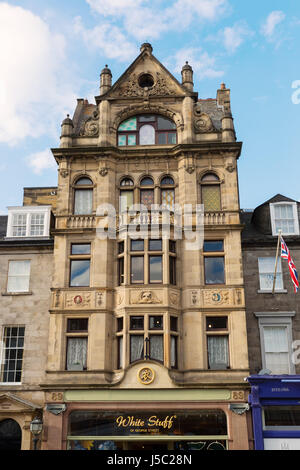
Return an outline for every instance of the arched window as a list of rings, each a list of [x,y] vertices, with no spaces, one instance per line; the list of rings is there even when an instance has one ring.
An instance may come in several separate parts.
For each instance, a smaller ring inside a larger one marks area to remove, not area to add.
[[[159,115],[152,115],[141,115],[129,118],[121,123],[118,129],[118,146],[152,145],[175,145],[177,142],[176,124],[171,120]]]
[[[11,419],[6,419],[0,422],[0,451],[15,450],[20,450],[21,448],[22,433],[21,429],[19,425],[15,420]]]
[[[175,194],[174,181],[172,177],[170,176],[165,176],[161,181],[160,185],[161,187],[161,204],[166,207],[170,210],[174,210],[175,198]]]
[[[120,209],[121,213],[127,211],[133,204],[133,191],[134,183],[132,179],[128,177],[126,177],[121,180],[120,185]]]
[[[74,189],[74,214],[79,215],[87,215],[92,213],[93,203],[93,183],[90,178],[86,177],[82,177],[75,182]]]
[[[204,206],[204,211],[221,211],[221,202],[220,185],[220,181],[217,175],[213,173],[206,173],[201,180],[201,201]]]
[[[154,182],[152,178],[147,176],[143,178],[140,182],[140,188],[141,186],[140,193],[140,203],[146,206],[149,211],[151,209],[151,205],[154,204]]]

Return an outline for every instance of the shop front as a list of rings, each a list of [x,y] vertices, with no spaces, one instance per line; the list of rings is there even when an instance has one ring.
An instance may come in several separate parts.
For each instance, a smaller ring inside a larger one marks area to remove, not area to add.
[[[247,379],[251,386],[251,393],[249,396],[249,402],[251,406],[253,424],[255,447],[256,450],[300,450],[300,375],[285,375],[279,376],[265,375],[263,376],[251,376]]]

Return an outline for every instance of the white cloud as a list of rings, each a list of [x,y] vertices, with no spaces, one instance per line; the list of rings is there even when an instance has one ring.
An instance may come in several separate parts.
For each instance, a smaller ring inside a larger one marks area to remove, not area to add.
[[[175,0],[167,2],[159,0],[86,0],[92,10],[105,17],[120,18],[123,20],[123,25],[127,33],[139,40],[145,41],[153,38],[157,39],[162,34],[167,31],[176,30],[183,30],[190,26],[193,20],[202,21],[213,21],[218,19],[225,11],[228,4],[228,0]]]
[[[268,39],[272,38],[275,32],[275,29],[277,26],[279,24],[284,20],[286,15],[281,11],[277,10],[276,11],[272,11],[268,16],[261,29],[261,33]]]
[[[26,158],[27,165],[32,169],[35,174],[41,174],[44,170],[55,169],[56,169],[57,166],[54,158],[50,150],[46,148],[46,150],[34,153],[30,155]]]
[[[83,26],[81,17],[76,17],[74,20],[74,32],[81,35],[86,44],[89,49],[99,49],[103,55],[104,55],[108,58],[115,59],[121,61],[127,61],[133,58],[138,52],[138,51],[134,44],[127,40],[125,36],[118,27],[111,25],[108,23],[102,23],[92,29],[87,29]]]
[[[254,34],[248,27],[245,22],[237,22],[231,27],[226,27],[223,32],[224,44],[227,51],[233,54],[237,49],[244,41],[248,37]]]
[[[46,23],[38,16],[27,10],[1,2],[0,7],[0,61],[1,65],[0,84],[0,105],[2,116],[0,123],[0,142],[5,142],[12,145],[29,136],[37,137],[45,133],[54,132],[57,127],[57,121],[62,115],[62,111],[66,112],[65,106],[72,102],[76,95],[71,90],[70,84],[66,78],[65,49],[66,45],[64,36],[57,34],[53,34]]]
[[[199,80],[207,78],[215,78],[220,77],[224,75],[224,71],[217,69],[216,63],[216,59],[205,51],[197,48],[191,48],[187,49],[182,49],[178,51],[174,57],[175,64],[174,71],[180,73],[185,62],[188,61],[192,67],[195,74],[196,73]]]

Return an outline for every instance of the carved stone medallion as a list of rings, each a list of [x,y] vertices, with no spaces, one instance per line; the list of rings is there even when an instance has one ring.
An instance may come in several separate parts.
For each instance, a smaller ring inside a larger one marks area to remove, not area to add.
[[[149,367],[144,367],[138,371],[138,378],[139,382],[143,384],[143,385],[147,385],[151,384],[154,380],[155,378],[155,374],[154,370]]]

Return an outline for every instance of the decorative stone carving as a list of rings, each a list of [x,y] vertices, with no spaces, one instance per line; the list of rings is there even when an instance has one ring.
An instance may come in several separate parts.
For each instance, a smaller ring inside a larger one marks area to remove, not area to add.
[[[194,126],[196,133],[207,133],[215,131],[215,129],[212,121],[210,117],[205,113],[199,112],[198,110],[194,112],[196,116],[194,122]]]
[[[236,168],[235,160],[232,158],[228,158],[225,164],[225,166],[226,170],[230,173],[232,173]]]
[[[58,290],[54,293],[54,307],[57,308],[60,306],[60,296],[61,292],[62,291]]]
[[[71,293],[73,294],[66,294],[66,299],[65,304],[66,302],[66,307],[71,308],[77,308],[77,307],[81,308],[85,308],[90,307],[91,299],[91,294],[89,293],[83,293],[77,294]]]
[[[129,106],[124,109],[117,114],[115,119],[113,125],[110,130],[112,132],[116,131],[120,123],[126,119],[137,114],[148,112],[147,113],[159,114],[164,116],[172,120],[176,123],[177,130],[183,129],[184,125],[183,120],[181,114],[175,112],[163,106],[151,104],[148,101],[147,104],[140,104]]]
[[[99,132],[99,127],[98,120],[99,116],[98,111],[93,111],[93,116],[87,119],[82,126],[79,132],[80,136],[87,136],[91,137],[94,136],[98,136]]]
[[[103,303],[103,297],[104,293],[102,292],[96,292],[96,306],[101,306]]]
[[[194,290],[194,291],[191,292],[191,304],[194,305],[199,305],[200,302],[199,293],[200,295],[199,291]]]
[[[170,302],[170,303],[174,305],[178,305],[179,301],[179,293],[175,292],[171,292],[169,296]]]
[[[62,177],[65,178],[69,175],[69,171],[66,169],[60,169],[59,172]]]
[[[108,173],[108,169],[106,167],[102,167],[101,169],[100,167],[99,174],[103,177],[105,177]]]
[[[131,299],[131,303],[136,304],[159,304],[163,302],[159,299],[157,297],[155,293],[151,291],[147,290],[143,290],[138,293],[138,297],[136,298]]]
[[[230,292],[228,291],[222,290],[218,291],[207,290],[203,291],[204,303],[207,305],[229,305],[230,303]]]
[[[153,86],[148,88],[141,88],[138,82],[138,78],[136,74],[133,74],[127,79],[125,84],[120,87],[118,94],[118,96],[135,97],[143,97],[144,95],[148,96],[159,95],[170,95],[175,94],[175,90],[167,84],[167,80],[158,72],[156,72],[156,77],[154,78],[154,82]]]

